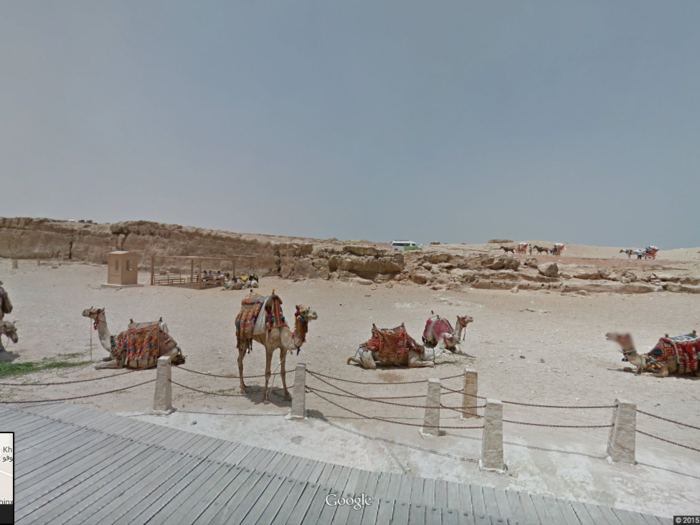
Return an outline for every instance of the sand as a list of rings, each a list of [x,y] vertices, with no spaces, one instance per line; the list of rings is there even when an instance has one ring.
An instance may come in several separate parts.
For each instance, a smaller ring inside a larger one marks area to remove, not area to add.
[[[299,356],[288,355],[287,369],[302,361],[312,371],[354,381],[383,382],[387,385],[360,385],[330,381],[344,389],[365,396],[425,395],[426,384],[399,385],[395,382],[457,375],[469,366],[479,371],[479,393],[491,398],[540,404],[612,405],[617,398],[635,402],[639,409],[700,427],[698,379],[685,377],[658,378],[624,373],[618,348],[603,337],[606,331],[631,331],[639,350],[648,350],[663,334],[682,334],[698,328],[698,295],[659,293],[636,295],[593,294],[585,296],[544,292],[478,290],[437,292],[414,284],[364,286],[318,280],[293,282],[272,278],[262,279],[260,293],[275,292],[283,298],[285,314],[291,318],[295,304],[311,305],[318,314]],[[260,397],[212,397],[174,387],[175,413],[167,417],[148,415],[153,399],[152,384],[114,394],[77,401],[103,410],[299,455],[374,470],[403,472],[435,478],[521,490],[667,516],[699,513],[700,453],[637,435],[637,466],[610,464],[604,457],[609,429],[572,430],[505,424],[507,475],[481,472],[478,467],[480,430],[449,430],[440,438],[422,439],[417,428],[362,419],[308,393],[308,421],[285,421],[290,404],[274,394],[269,405],[263,405]],[[124,331],[130,318],[139,321],[164,319],[187,357],[186,368],[218,374],[237,374],[234,320],[246,291],[198,290],[149,286],[131,289],[103,289],[107,268],[82,264],[37,267],[35,262],[21,261],[19,270],[10,270],[10,260],[0,260],[0,275],[16,309],[7,319],[19,319],[20,343],[8,346],[7,360],[30,361],[79,352],[79,359],[90,359],[91,323],[80,315],[84,307],[105,307],[111,332]],[[457,314],[473,316],[462,349],[473,357],[443,355],[434,369],[367,370],[344,363],[369,336],[372,324],[389,328],[404,322],[410,334],[419,340],[431,310],[454,321]],[[154,369],[108,380],[55,387],[2,387],[4,399],[52,399],[97,393],[155,378]],[[552,424],[610,424],[612,411],[539,409],[505,405],[505,419]],[[328,395],[334,401],[364,415],[420,424],[424,411]],[[700,449],[700,432],[638,414],[638,429]],[[238,393],[238,379],[210,379],[175,369],[172,379],[199,389],[230,394]],[[90,367],[22,376],[12,382],[63,381],[113,375],[114,371],[97,371]],[[264,373],[264,350],[258,344],[245,359],[245,375]],[[460,420],[457,412],[442,410],[443,426],[474,425]],[[688,249],[673,259],[695,269],[697,249]],[[93,331],[93,360],[107,356]],[[572,259],[582,257],[611,257],[606,251],[571,253]],[[261,392],[263,378],[246,380],[253,393]],[[458,407],[461,395],[446,395],[441,402]],[[325,390],[334,389],[310,377],[309,385]],[[449,388],[460,389],[461,378],[445,381]],[[421,398],[398,401],[421,406]]]

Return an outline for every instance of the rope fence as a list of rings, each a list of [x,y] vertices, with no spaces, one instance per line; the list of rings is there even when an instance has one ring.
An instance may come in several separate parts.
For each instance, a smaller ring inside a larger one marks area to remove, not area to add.
[[[4,404],[18,404],[41,403],[47,403],[69,401],[88,398],[95,397],[118,392],[127,390],[155,382],[157,380],[153,379],[144,382],[122,388],[98,393],[59,399],[33,400],[9,401],[3,401]]]

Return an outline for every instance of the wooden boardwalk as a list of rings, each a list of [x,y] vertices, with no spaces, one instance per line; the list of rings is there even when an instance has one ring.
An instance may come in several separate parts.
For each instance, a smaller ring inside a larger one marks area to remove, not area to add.
[[[82,405],[52,404],[20,408],[0,404],[0,430],[15,431],[15,518],[17,524],[147,524],[374,524],[467,525],[506,524],[647,525],[671,524],[671,519],[512,491],[390,473],[371,472],[307,459],[100,412]],[[372,504],[358,510],[325,504],[327,494],[352,495],[363,493],[373,498]]]

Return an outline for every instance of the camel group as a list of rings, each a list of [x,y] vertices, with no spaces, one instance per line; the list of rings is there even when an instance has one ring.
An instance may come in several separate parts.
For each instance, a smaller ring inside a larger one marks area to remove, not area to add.
[[[225,282],[224,287],[225,290],[238,290],[250,288],[258,288],[259,284],[259,280],[257,275],[253,274],[248,276],[234,276],[229,280]]]

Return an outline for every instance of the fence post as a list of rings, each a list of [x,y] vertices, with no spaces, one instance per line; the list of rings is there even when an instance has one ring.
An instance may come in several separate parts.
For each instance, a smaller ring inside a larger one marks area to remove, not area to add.
[[[482,445],[480,465],[481,469],[501,472],[505,472],[507,469],[503,459],[503,403],[499,400],[487,399],[484,416],[484,427],[482,437]]]
[[[17,259],[12,259],[11,264],[11,268],[14,269],[18,269],[18,263]]]
[[[302,363],[298,363],[295,370],[295,377],[291,412],[288,419],[306,419],[305,399],[306,387],[306,364]]]
[[[433,378],[428,380],[428,384],[426,400],[426,405],[424,419],[424,425],[420,430],[421,435],[425,438],[433,436],[439,436],[440,412],[440,404],[441,384],[440,379]]]
[[[473,369],[465,368],[464,389],[463,394],[461,419],[476,417],[477,413],[476,405],[478,404],[478,400],[477,396],[478,392],[478,373]]]
[[[164,356],[158,358],[156,383],[153,406],[153,410],[162,413],[168,414],[174,411],[172,404],[171,364],[170,357]]]
[[[610,431],[607,449],[607,455],[612,461],[633,464],[635,464],[636,424],[636,405],[626,401],[616,399],[614,408],[612,421],[613,425]]]

